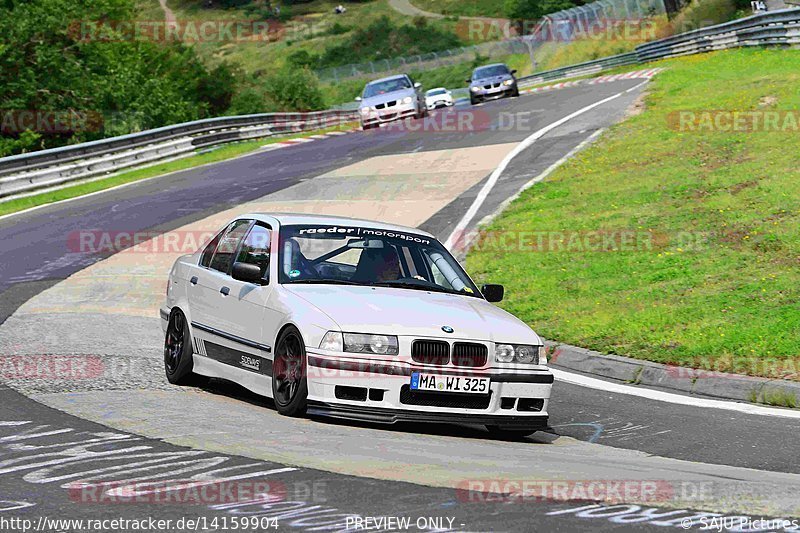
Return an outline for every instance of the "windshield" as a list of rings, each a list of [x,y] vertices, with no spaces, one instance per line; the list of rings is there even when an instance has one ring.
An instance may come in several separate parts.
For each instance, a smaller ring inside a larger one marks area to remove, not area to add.
[[[506,66],[502,65],[495,65],[491,66],[483,67],[476,69],[473,73],[472,79],[481,79],[490,77],[507,75],[509,72]]]
[[[428,96],[432,96],[446,94],[446,90],[444,89],[431,89],[433,90],[429,90],[426,94]]]
[[[402,289],[435,291],[480,297],[478,290],[458,263],[436,239],[423,235],[378,229],[344,226],[308,225],[287,225],[280,228],[280,263],[279,282],[283,284],[310,284],[314,283],[397,287]]]
[[[367,98],[396,91],[412,88],[412,86],[409,80],[405,76],[388,80],[367,84],[364,90],[363,98]]]

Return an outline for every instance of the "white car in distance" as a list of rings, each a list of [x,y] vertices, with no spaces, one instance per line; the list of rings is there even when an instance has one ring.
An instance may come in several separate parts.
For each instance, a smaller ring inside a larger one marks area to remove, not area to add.
[[[425,97],[425,102],[427,109],[432,110],[447,107],[452,107],[454,104],[454,100],[451,92],[447,88],[442,87],[426,90]]]
[[[165,338],[164,363],[168,382],[185,384],[200,376],[228,379],[273,400],[278,413],[289,416],[320,415],[373,422],[454,423],[481,424],[499,436],[521,436],[547,427],[547,409],[554,375],[548,370],[542,339],[523,322],[492,304],[503,299],[502,285],[477,287],[455,259],[434,236],[416,229],[349,218],[286,214],[245,214],[229,222],[200,252],[177,259],[169,275],[165,302],[160,311]]]

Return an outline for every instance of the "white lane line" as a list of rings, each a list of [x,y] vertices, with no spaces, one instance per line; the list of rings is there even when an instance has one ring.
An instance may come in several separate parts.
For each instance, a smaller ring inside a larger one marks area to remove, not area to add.
[[[584,107],[538,130],[518,144],[501,162],[491,175],[478,194],[475,200],[449,236],[444,246],[451,251],[455,243],[461,240],[467,227],[483,204],[502,174],[513,159],[522,152],[531,146],[539,139],[549,132],[572,119],[597,107],[635,90],[649,82],[644,81],[631,88]]]
[[[616,383],[556,369],[551,367],[554,376],[559,381],[606,392],[623,394],[641,397],[658,401],[695,407],[721,409],[755,415],[780,417],[796,419],[800,419],[800,410],[781,409],[752,404],[710,399],[688,396]]]

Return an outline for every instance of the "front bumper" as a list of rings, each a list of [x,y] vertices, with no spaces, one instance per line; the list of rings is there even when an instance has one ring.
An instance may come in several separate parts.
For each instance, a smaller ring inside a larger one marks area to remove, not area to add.
[[[547,370],[516,371],[493,368],[434,367],[394,360],[362,359],[325,355],[308,348],[308,384],[309,414],[391,424],[403,421],[464,423],[468,424],[495,425],[509,429],[541,430],[547,427],[548,417],[547,411],[554,375]],[[490,378],[490,391],[488,395],[412,391],[410,387],[411,373],[419,371],[439,374]]]
[[[372,126],[412,117],[416,116],[417,112],[415,104],[413,102],[409,104],[398,104],[392,107],[379,110],[372,110],[366,115],[361,112],[361,122],[362,126]]]
[[[450,107],[454,105],[454,102],[451,100],[439,100],[435,101],[429,101],[426,105],[429,110],[439,109],[440,108]]]
[[[497,99],[514,95],[517,89],[516,85],[502,87],[501,90],[492,90],[482,89],[476,92],[470,90],[471,99],[476,100],[484,101]]]

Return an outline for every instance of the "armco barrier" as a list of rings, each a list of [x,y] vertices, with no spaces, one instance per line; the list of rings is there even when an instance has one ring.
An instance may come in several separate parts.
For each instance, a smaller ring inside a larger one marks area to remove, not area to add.
[[[687,32],[637,46],[634,52],[603,58],[579,64],[546,71],[539,72],[519,79],[525,84],[532,84],[593,74],[620,66],[718,50],[749,46],[792,46],[800,44],[800,9],[792,8],[755,15],[725,23]]]
[[[127,168],[136,167],[189,155],[199,148],[212,146],[230,142],[323,128],[357,120],[357,114],[352,111],[323,111],[311,113],[275,113],[216,118],[185,123],[107,139],[13,156],[0,159],[0,197],[103,175]]]

